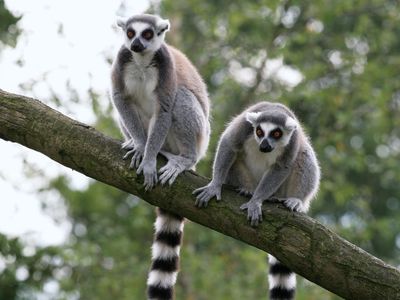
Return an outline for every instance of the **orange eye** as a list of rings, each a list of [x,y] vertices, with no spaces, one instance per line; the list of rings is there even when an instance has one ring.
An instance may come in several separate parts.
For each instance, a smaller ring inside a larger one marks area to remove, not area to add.
[[[256,135],[259,137],[263,137],[264,135],[264,133],[262,129],[258,126],[256,129]]]
[[[277,139],[281,138],[283,133],[282,132],[279,128],[271,132],[271,136],[275,139]]]
[[[148,29],[144,31],[143,30],[142,36],[144,39],[149,40],[153,37],[154,34],[152,30]]]
[[[131,30],[128,30],[127,32],[127,36],[130,40],[131,39],[135,36],[135,31]]]

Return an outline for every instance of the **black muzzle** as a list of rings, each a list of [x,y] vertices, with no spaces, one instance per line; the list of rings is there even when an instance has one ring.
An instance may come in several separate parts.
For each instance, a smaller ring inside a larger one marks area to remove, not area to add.
[[[268,142],[268,140],[264,139],[261,143],[259,147],[259,150],[262,152],[266,153],[270,152],[274,149]]]
[[[131,45],[131,50],[137,53],[138,53],[142,52],[145,48],[144,46],[138,38],[134,40]]]

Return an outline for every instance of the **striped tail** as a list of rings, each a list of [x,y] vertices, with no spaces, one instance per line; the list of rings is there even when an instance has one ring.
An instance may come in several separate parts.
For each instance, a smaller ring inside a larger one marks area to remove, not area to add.
[[[274,256],[268,255],[269,265],[269,277],[268,275],[269,283],[269,296],[270,300],[289,300],[294,299],[296,284],[296,277],[294,272],[293,272],[287,267],[278,261]]]
[[[184,223],[184,218],[167,212],[157,207],[157,217],[155,223],[155,232],[154,241],[152,247],[152,262],[147,282],[147,298],[153,300],[169,300],[174,298],[174,286],[176,282],[179,266],[179,256],[182,239]]]

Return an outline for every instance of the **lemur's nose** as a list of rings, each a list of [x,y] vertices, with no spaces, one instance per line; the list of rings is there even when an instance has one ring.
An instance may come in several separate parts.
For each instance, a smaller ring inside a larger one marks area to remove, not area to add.
[[[131,45],[131,50],[137,53],[142,52],[145,48],[144,46],[138,38],[134,40]]]
[[[270,152],[274,149],[268,142],[265,138],[261,143],[259,149],[260,151],[265,153]]]

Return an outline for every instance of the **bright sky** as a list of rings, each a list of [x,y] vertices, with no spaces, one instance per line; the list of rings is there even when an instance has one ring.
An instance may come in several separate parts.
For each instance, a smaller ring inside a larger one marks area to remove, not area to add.
[[[18,25],[23,30],[16,48],[7,48],[0,53],[0,89],[35,97],[43,101],[50,98],[52,91],[62,100],[69,100],[66,88],[68,80],[72,88],[76,89],[83,100],[86,96],[87,90],[91,87],[102,96],[103,103],[108,100],[110,66],[105,62],[105,55],[114,56],[121,43],[121,36],[114,24],[117,15],[127,16],[143,12],[149,5],[149,0],[131,1],[101,1],[90,0],[82,1],[77,0],[63,1],[41,0],[30,1],[22,0],[5,0],[6,5],[13,13],[23,16]],[[53,192],[33,193],[37,188],[46,186],[47,179],[62,173],[70,177],[74,187],[81,188],[86,186],[89,181],[86,177],[59,165],[39,153],[24,148],[20,145],[0,140],[0,188],[2,195],[0,199],[0,232],[13,236],[21,236],[30,245],[56,245],[65,241],[71,229],[64,205],[57,193]],[[91,124],[95,119],[90,106],[74,104],[69,102],[57,109],[82,122]],[[24,175],[27,171],[23,163],[24,160],[33,165],[35,177],[28,178]],[[29,86],[33,79],[40,80],[29,93],[21,89],[20,85]],[[42,207],[42,203],[46,204],[46,212]],[[123,12],[122,3],[127,9]],[[15,64],[19,60],[23,64]],[[55,221],[51,216],[56,216]]]

